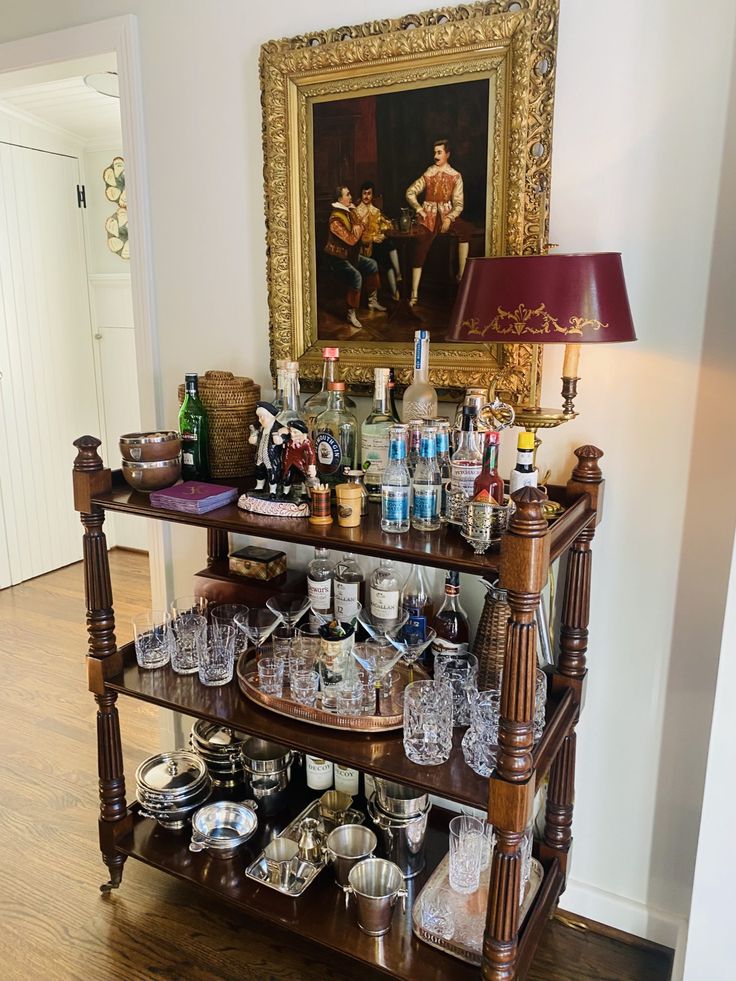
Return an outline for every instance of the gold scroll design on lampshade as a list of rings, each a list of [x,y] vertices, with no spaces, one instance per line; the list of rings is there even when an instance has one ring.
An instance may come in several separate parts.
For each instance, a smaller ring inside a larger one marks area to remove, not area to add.
[[[496,316],[490,323],[480,327],[479,318],[469,318],[463,321],[462,327],[467,329],[467,336],[477,336],[483,339],[490,330],[495,336],[512,335],[519,337],[533,335],[539,336],[554,333],[563,334],[571,337],[582,336],[586,327],[595,330],[606,329],[609,325],[593,319],[577,316],[569,317],[569,326],[562,325],[546,308],[545,304],[541,303],[534,309],[521,304],[513,311],[507,311],[499,307]]]

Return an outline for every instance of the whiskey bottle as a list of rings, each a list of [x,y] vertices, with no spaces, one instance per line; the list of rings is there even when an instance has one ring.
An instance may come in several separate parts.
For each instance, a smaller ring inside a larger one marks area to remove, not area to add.
[[[317,418],[315,425],[315,448],[317,460],[317,473],[321,482],[333,485],[341,482],[344,469],[355,469],[356,464],[358,424],[355,416],[345,405],[345,382],[333,381],[328,384],[328,403],[326,408]]]
[[[364,600],[365,580],[356,557],[349,553],[345,553],[335,567],[334,580],[334,611],[336,619],[342,622],[347,622],[357,615],[359,604],[363,606]]]
[[[179,429],[182,441],[182,479],[187,480],[206,480],[209,476],[208,435],[208,421],[207,414],[198,393],[198,374],[188,372],[185,376],[185,394],[178,418]]]
[[[330,561],[328,548],[315,548],[314,557],[307,567],[307,594],[311,605],[318,614],[327,615],[332,610],[334,569],[333,563]],[[319,622],[317,618],[313,618],[313,622]]]
[[[378,619],[389,622],[398,620],[400,605],[400,588],[394,561],[389,559],[381,558],[378,566],[370,576],[370,609],[373,616]]]
[[[431,645],[433,658],[437,653],[457,650],[463,645],[467,645],[469,641],[469,626],[467,616],[459,601],[460,585],[458,572],[448,571],[446,575],[444,600],[437,613],[432,624],[437,636]]]

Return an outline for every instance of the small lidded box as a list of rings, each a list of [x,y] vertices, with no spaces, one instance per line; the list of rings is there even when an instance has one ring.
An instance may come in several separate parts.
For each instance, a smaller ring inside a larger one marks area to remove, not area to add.
[[[233,573],[248,578],[264,580],[270,580],[286,572],[287,567],[286,554],[281,551],[254,546],[247,546],[229,554],[229,570]]]

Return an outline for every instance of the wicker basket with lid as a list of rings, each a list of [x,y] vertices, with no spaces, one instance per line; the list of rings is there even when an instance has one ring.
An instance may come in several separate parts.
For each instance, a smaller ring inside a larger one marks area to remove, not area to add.
[[[259,387],[251,378],[235,376],[232,372],[211,370],[199,375],[198,384],[199,395],[208,415],[210,473],[213,478],[222,478],[252,475],[254,471],[255,448],[248,444],[249,426],[256,423],[255,408],[261,396]],[[181,383],[178,388],[179,406],[183,401],[186,387]]]

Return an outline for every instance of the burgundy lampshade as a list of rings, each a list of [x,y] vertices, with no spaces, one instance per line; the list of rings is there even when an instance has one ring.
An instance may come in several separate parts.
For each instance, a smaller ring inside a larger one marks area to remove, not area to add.
[[[583,253],[477,258],[468,259],[452,315],[447,340],[456,342],[551,343],[621,342],[636,340],[625,284],[620,253]]]

